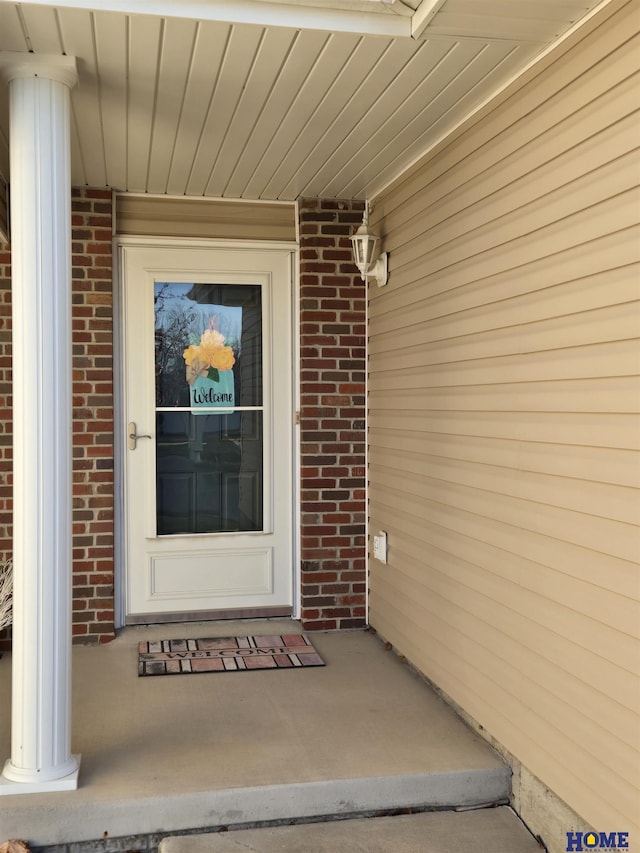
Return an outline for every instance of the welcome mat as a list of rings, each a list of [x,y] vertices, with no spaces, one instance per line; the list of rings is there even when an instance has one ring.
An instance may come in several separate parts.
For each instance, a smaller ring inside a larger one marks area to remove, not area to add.
[[[165,640],[139,643],[138,676],[171,675],[211,672],[229,672],[255,670],[295,668],[313,666],[325,666],[324,662],[305,635],[271,635],[267,636],[249,636],[218,638]]]

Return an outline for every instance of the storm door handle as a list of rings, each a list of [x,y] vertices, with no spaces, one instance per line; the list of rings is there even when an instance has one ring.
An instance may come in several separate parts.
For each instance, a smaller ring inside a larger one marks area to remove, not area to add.
[[[137,431],[136,423],[132,421],[128,425],[128,446],[130,450],[135,450],[137,443],[138,439],[147,438],[152,438],[152,436],[148,434],[138,434]]]

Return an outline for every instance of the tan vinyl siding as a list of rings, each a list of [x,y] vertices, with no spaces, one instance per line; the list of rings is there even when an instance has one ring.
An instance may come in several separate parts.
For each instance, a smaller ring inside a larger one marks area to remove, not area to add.
[[[142,196],[121,194],[116,197],[116,230],[119,235],[187,237],[234,240],[239,239],[282,241],[290,242],[296,240],[296,209],[293,203],[248,202],[197,198],[193,199],[162,196]]]
[[[544,783],[596,829],[638,832],[640,751],[640,534],[640,417],[640,293],[639,24],[638,3],[619,1],[606,8],[559,50],[548,56],[373,203],[372,219],[390,253],[390,281],[385,289],[370,288],[369,460],[371,533],[388,532],[389,565],[370,559],[370,623]]]

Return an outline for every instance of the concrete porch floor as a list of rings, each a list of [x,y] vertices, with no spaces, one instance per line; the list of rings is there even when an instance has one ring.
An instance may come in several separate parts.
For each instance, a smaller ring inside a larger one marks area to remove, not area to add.
[[[313,633],[309,636],[327,666],[305,669],[137,678],[137,643],[143,639],[294,633],[300,626],[285,619],[255,622],[218,622],[126,628],[110,645],[73,648],[73,697],[72,750],[83,755],[77,792],[0,796],[0,842],[13,837],[28,840],[34,848],[57,844],[66,853],[68,843],[113,839],[85,849],[93,851],[124,850],[114,839],[146,836],[144,851],[166,835],[198,829],[335,815],[356,815],[389,809],[464,806],[507,801],[510,789],[510,772],[494,751],[464,725],[452,710],[370,632]],[[0,761],[10,755],[10,654],[0,659]]]

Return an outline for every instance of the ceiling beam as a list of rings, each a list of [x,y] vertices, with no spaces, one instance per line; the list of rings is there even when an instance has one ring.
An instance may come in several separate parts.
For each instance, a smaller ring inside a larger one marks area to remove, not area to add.
[[[182,0],[178,3],[173,0],[21,0],[21,5],[34,5],[65,8],[75,8],[131,14],[141,14],[184,19],[221,21],[226,23],[251,24],[262,26],[279,26],[292,28],[355,33],[366,35],[383,35],[389,37],[411,37],[411,19],[404,16],[330,8],[255,0]],[[13,0],[0,0],[0,4],[11,2]]]
[[[421,38],[425,30],[433,18],[447,0],[422,0],[415,12],[412,18],[411,25],[411,36],[415,39]]]

